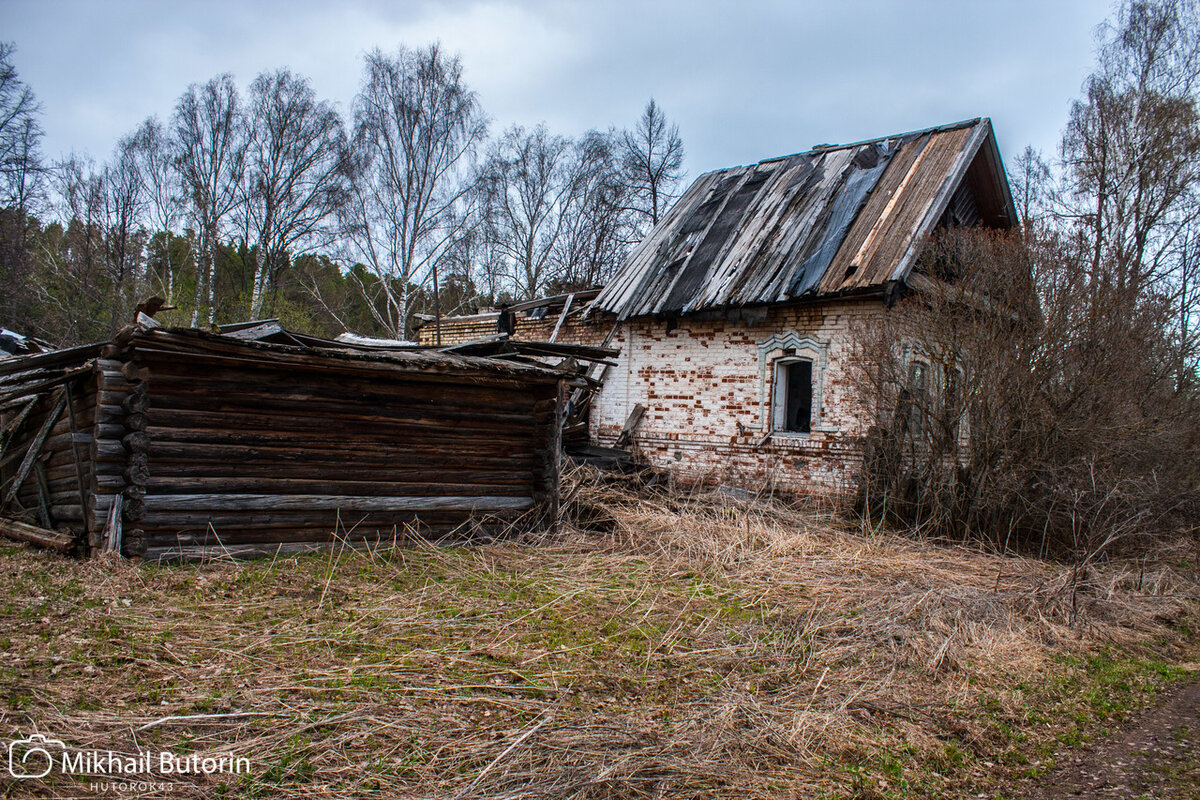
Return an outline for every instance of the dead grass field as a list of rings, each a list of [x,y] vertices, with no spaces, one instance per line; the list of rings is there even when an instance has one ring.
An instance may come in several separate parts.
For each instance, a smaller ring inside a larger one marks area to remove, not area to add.
[[[839,797],[999,797],[1052,766],[1055,753],[1101,733],[1187,671],[1189,631],[1196,627],[1195,554],[1176,553],[1149,565],[1109,565],[1084,587],[1081,624],[1067,626],[1066,568],[854,529],[830,516],[710,494],[637,496],[578,474],[565,530],[552,539],[442,548],[419,546],[377,553],[351,551],[254,561],[161,566],[76,560],[0,545],[0,735],[10,738],[40,730],[82,748],[248,756],[253,770],[243,777],[187,776],[151,796],[332,798]],[[10,796],[91,796],[88,782],[52,776],[0,785]]]

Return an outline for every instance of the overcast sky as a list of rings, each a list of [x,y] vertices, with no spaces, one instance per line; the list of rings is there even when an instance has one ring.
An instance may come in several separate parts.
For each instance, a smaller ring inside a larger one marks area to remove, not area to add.
[[[243,87],[263,69],[285,65],[311,77],[317,92],[347,110],[359,83],[364,52],[439,41],[462,56],[469,84],[476,89],[496,131],[513,123],[547,122],[554,131],[573,135],[591,127],[630,126],[651,95],[678,124],[686,145],[688,175],[808,149],[814,144],[847,142],[984,115],[992,117],[1004,156],[1010,162],[1027,143],[1052,154],[1069,105],[1092,66],[1096,26],[1113,12],[1107,0],[836,0],[756,2],[608,2],[441,2],[342,0],[270,2],[210,0],[0,0],[0,38],[17,43],[16,66],[44,105],[45,151],[52,159],[74,151],[106,159],[117,139],[150,114],[167,119],[183,88],[229,70]]]

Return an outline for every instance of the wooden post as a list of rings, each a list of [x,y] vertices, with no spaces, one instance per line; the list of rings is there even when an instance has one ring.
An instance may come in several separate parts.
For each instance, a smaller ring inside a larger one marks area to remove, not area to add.
[[[549,511],[551,534],[558,534],[560,519],[562,432],[565,418],[567,396],[565,380],[557,382],[556,393],[555,416],[551,436],[550,447],[551,451],[549,461],[550,467],[548,479],[550,507]]]
[[[440,347],[442,343],[441,328],[440,291],[439,282],[438,265],[436,259],[432,266],[432,273],[434,292],[435,332],[435,344]],[[407,329],[405,328],[405,335],[407,338]]]
[[[563,310],[560,315],[550,338],[548,342],[554,343],[560,330],[570,311],[575,295],[571,292],[565,301]]]
[[[123,498],[121,494],[115,494],[113,498],[108,517],[105,535],[104,551],[120,553],[122,540],[122,514]]]
[[[44,463],[39,459],[35,466],[35,475],[37,483],[39,507],[39,518],[44,528],[52,528],[53,522],[50,510],[50,491]]]
[[[87,503],[87,490],[84,484],[82,462],[78,448],[77,436],[79,432],[71,390],[71,382],[67,382],[64,386],[72,439],[72,453],[74,457],[76,475],[84,528],[85,539],[90,545],[90,538],[91,528],[89,520],[89,509]]]

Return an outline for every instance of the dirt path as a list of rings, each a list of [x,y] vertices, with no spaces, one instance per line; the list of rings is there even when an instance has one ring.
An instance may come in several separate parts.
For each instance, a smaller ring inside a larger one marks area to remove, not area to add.
[[[1194,681],[1170,693],[1158,706],[1141,714],[1114,737],[1071,756],[1046,775],[1038,779],[1018,796],[1038,800],[1057,800],[1061,798],[1096,798],[1124,800],[1200,800],[1200,681]]]

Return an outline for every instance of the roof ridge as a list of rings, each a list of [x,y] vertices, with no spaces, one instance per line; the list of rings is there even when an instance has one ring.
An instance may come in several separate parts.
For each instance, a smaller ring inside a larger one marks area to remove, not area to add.
[[[841,144],[820,145],[806,150],[764,159],[748,164],[737,165],[705,171],[702,175],[745,169],[781,161],[800,156],[811,155],[853,148],[894,139],[898,139],[948,131],[969,127],[991,121],[989,117],[982,116],[949,123]]]

